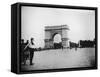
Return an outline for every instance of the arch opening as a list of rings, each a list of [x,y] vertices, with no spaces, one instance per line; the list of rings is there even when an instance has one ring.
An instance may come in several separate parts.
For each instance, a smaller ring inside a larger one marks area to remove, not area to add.
[[[59,34],[55,34],[53,37],[53,43],[58,43],[62,42],[61,39],[61,35]]]
[[[61,35],[57,33],[55,35],[54,33],[53,40],[53,44],[55,49],[58,49],[62,47],[62,44]]]

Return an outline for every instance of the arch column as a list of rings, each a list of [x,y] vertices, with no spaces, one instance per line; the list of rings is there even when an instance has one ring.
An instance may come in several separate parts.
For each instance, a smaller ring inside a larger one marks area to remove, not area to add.
[[[62,44],[63,48],[67,48],[68,46],[68,38],[62,38]]]
[[[53,48],[53,40],[51,39],[45,39],[45,48]]]
[[[68,30],[67,29],[63,29],[62,32],[62,44],[63,48],[67,48],[68,46]]]

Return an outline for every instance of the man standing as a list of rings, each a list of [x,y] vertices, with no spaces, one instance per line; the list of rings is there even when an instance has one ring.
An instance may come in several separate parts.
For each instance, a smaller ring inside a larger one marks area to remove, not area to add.
[[[31,38],[29,43],[29,47],[30,57],[30,65],[33,65],[32,61],[34,56],[34,49],[35,51],[34,46],[34,42],[33,44],[34,38]]]

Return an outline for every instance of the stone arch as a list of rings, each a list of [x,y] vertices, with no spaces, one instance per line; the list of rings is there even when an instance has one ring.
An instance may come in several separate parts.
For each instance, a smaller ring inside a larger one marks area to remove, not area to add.
[[[53,46],[53,39],[56,34],[60,34],[61,36],[62,44],[63,48],[69,47],[68,46],[68,39],[67,32],[69,29],[67,25],[61,25],[59,26],[46,26],[45,29],[45,48],[53,48],[54,44]]]

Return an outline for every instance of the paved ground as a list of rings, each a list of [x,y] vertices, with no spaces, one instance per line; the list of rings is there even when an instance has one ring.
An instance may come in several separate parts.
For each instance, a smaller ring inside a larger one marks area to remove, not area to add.
[[[76,52],[75,49],[70,49],[72,50],[68,49],[62,49],[64,50],[60,49],[52,50],[48,50],[37,52],[35,52],[33,62],[34,63],[36,64],[30,66],[29,64],[29,60],[27,60],[27,65],[21,67],[24,68],[26,70],[34,70],[49,69],[53,69],[62,68],[66,68],[81,67],[91,67],[93,65],[95,58],[95,48],[78,48]]]

